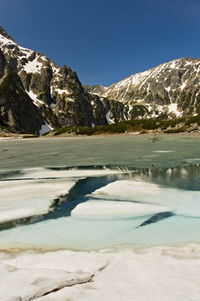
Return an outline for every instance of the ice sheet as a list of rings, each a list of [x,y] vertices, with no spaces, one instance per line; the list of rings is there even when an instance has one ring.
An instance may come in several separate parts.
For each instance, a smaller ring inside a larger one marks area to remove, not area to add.
[[[97,176],[119,173],[117,170],[111,170],[107,168],[98,170],[80,170],[76,168],[67,170],[52,169],[44,168],[34,168],[32,169],[25,169],[17,173],[10,174],[4,176],[4,180],[0,181],[0,223],[41,214],[47,213],[50,206],[57,197],[64,195],[66,195],[78,179],[88,176]]]
[[[116,199],[121,200],[126,200],[149,204],[159,206],[166,208],[166,211],[170,209],[178,215],[182,215],[194,217],[200,217],[200,191],[186,190],[167,187],[152,183],[146,182],[142,180],[138,179],[138,180],[131,179],[129,180],[123,180],[114,182],[107,185],[95,191],[91,196],[102,199],[112,200]]]
[[[126,246],[139,247],[143,246],[168,245],[174,243],[199,242],[200,212],[200,192],[188,190],[173,188],[142,180],[136,177],[125,180],[122,179],[107,185],[103,182],[105,186],[88,195],[84,195],[85,187],[84,185],[80,197],[77,187],[75,193],[67,206],[72,207],[72,216],[67,214],[68,207],[63,207],[60,218],[43,221],[38,223],[0,232],[0,248],[31,248],[31,247],[52,249],[59,248],[64,248],[80,250],[91,250],[111,247]],[[43,212],[47,212],[54,196],[67,193],[66,188],[70,189],[81,175],[95,174],[95,170],[68,170],[30,169],[21,174],[16,174],[14,178],[0,183],[4,197],[1,201],[1,209],[0,220],[4,221]],[[172,216],[164,217],[149,224],[145,223],[154,216],[163,212],[172,212]],[[107,173],[107,170],[96,170],[102,174]],[[94,185],[90,181],[88,185]],[[78,199],[74,200],[75,195]]]
[[[29,248],[33,246],[39,248],[66,248],[80,250],[88,250],[99,249],[108,247],[125,246],[130,245],[134,247],[143,246],[167,245],[174,243],[200,242],[198,230],[200,226],[200,207],[199,200],[200,192],[165,187],[160,185],[139,180],[130,179],[117,181],[107,185],[88,196],[87,202],[79,203],[72,212],[72,216],[58,218],[41,222],[36,224],[19,227],[15,229],[0,232],[0,248]],[[174,213],[175,215],[141,227],[138,227],[156,214],[165,211]],[[35,211],[44,208],[37,198],[38,188],[35,192],[34,202],[31,198],[30,203],[35,205]],[[45,203],[45,195],[53,189],[57,190],[56,185],[53,184],[55,180],[51,179],[53,185],[48,185],[44,191],[43,202]],[[9,208],[14,200],[11,193],[10,200]],[[29,186],[25,186],[27,190],[29,196],[31,191]],[[22,205],[21,209],[27,208],[23,202],[19,200]],[[17,214],[12,206],[10,213]],[[7,186],[5,187],[5,194],[10,192]],[[61,177],[58,181],[63,181],[64,186],[65,180]],[[7,185],[12,185],[14,181],[10,181]],[[22,183],[26,180],[21,180],[17,183]],[[49,198],[47,201],[49,205]]]
[[[63,248],[79,250],[91,250],[107,248],[125,247],[130,246],[134,248],[143,247],[165,245],[180,243],[187,243],[200,242],[199,235],[200,219],[196,218],[190,218],[175,216],[138,228],[138,227],[153,215],[150,214],[137,217],[105,218],[100,218],[96,219],[79,217],[65,217],[54,220],[50,220],[31,225],[18,227],[14,229],[0,232],[0,249],[19,248],[39,248],[50,249]]]
[[[30,168],[24,169],[18,174],[9,175],[9,178],[20,178],[18,179],[29,178],[33,179],[48,178],[80,178],[88,176],[97,176],[122,173],[123,172],[117,169],[118,168],[114,169],[105,168],[99,169],[80,169],[76,168],[64,169],[58,167],[57,170],[55,167],[54,169],[48,168]]]
[[[158,212],[166,211],[166,208],[164,208],[160,206],[146,204],[142,204],[130,202],[124,202],[116,201],[118,202],[108,201],[102,200],[95,201],[97,200],[91,200],[85,203],[82,203],[77,206],[72,212],[72,216],[74,216],[78,218],[90,218],[94,219],[117,218],[131,217],[145,215],[154,214]]]
[[[67,181],[62,179],[56,180],[57,179],[47,180],[42,179],[40,180],[35,180],[27,181],[29,180],[11,181],[0,181],[0,223],[4,222],[17,219],[35,215],[43,214],[48,212],[50,206],[57,197],[64,195],[66,195],[70,189],[74,186],[75,182],[71,180]]]

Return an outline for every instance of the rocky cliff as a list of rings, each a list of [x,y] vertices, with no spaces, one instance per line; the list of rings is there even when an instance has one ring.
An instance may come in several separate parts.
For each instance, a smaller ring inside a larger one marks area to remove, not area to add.
[[[0,92],[0,125],[9,127],[12,131],[30,133],[41,134],[55,127],[70,126],[92,126],[99,125],[126,119],[127,118],[128,106],[116,101],[109,100],[98,96],[89,94],[83,87],[78,78],[76,73],[66,66],[59,66],[43,55],[32,50],[21,47],[14,40],[3,28],[0,28]]]
[[[200,59],[186,58],[180,58],[141,73],[135,74],[125,79],[106,88],[97,89],[97,87],[90,88],[90,93],[94,93],[101,96],[119,101],[125,104],[129,105],[130,109],[128,118],[132,117],[131,112],[135,106],[140,109],[141,117],[147,118],[152,117],[157,117],[170,118],[188,115],[200,114]]]

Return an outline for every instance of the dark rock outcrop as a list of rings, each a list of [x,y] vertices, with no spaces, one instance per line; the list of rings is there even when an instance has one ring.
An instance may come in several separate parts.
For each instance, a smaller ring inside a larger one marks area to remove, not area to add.
[[[38,116],[39,121],[43,115],[43,123],[48,123],[51,127],[74,126],[91,126],[100,125],[127,119],[129,107],[117,101],[113,101],[90,94],[85,90],[80,82],[76,73],[66,66],[61,67],[57,65],[45,56],[34,51],[21,47],[1,28],[0,31],[0,44],[1,48],[0,57],[0,78],[11,72],[21,79],[21,98],[25,97],[25,102],[31,99],[35,111]],[[1,117],[2,122],[12,126],[10,127],[16,131],[23,132],[29,128],[29,124],[21,129],[19,123],[15,124],[16,118],[10,118],[9,121],[5,117]],[[11,105],[11,98],[6,100],[6,96],[4,95],[3,103],[7,102],[6,107],[8,112]],[[10,91],[10,96],[12,91],[12,99],[19,99],[13,87]],[[17,118],[26,122],[23,115],[18,116],[22,111],[16,111],[15,115],[19,117]],[[6,108],[1,108],[2,112]],[[14,109],[12,105],[12,113]],[[35,124],[32,128],[35,128]],[[38,126],[42,123],[40,122]]]
[[[43,118],[38,109],[33,103],[32,100],[24,90],[22,83],[19,77],[16,73],[9,73],[1,80],[0,87],[0,125],[6,127],[10,128],[13,132],[17,132],[35,134],[39,134],[40,129],[44,122]]]

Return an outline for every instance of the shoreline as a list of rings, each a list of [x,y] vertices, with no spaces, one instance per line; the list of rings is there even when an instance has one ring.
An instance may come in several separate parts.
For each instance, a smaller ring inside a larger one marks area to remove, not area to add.
[[[129,136],[132,137],[138,137],[142,136],[145,137],[145,136],[154,138],[158,137],[172,137],[176,136],[181,137],[188,137],[186,136],[193,137],[200,137],[200,132],[187,132],[173,133],[155,132],[144,133],[136,132],[128,132],[126,133],[104,133],[95,135],[81,135],[69,134],[50,136],[52,135],[41,136],[37,136],[26,134],[27,135],[21,134],[12,135],[6,136],[1,136],[0,134],[0,141],[17,140],[24,140],[28,139],[28,140],[32,139],[37,140],[45,139],[68,138],[89,138],[98,137],[96,138],[103,137],[118,137],[116,136],[123,137]]]
[[[63,252],[67,251],[77,253],[117,253],[130,251],[131,252],[138,254],[152,251],[153,250],[169,250],[174,249],[178,250],[190,248],[192,250],[197,247],[200,251],[200,241],[198,242],[173,243],[164,245],[144,246],[134,246],[136,247],[130,245],[128,246],[120,246],[104,248],[90,249],[79,249],[63,247],[40,247],[35,246],[13,247],[0,247],[0,253],[13,254],[19,255],[30,251],[36,254],[43,254],[51,252]]]

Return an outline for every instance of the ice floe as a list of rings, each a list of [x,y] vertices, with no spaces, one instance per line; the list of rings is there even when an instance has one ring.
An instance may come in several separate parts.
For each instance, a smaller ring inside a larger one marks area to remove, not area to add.
[[[105,186],[97,190],[90,196],[102,199],[112,200],[116,199],[121,200],[125,200],[142,203],[154,205],[161,206],[167,210],[173,210],[177,214],[195,217],[200,217],[200,191],[187,190],[168,187],[148,182],[139,179],[137,180],[126,180],[116,181]]]
[[[111,218],[119,218],[139,216],[144,215],[153,214],[159,212],[161,212],[167,210],[161,206],[152,205],[146,204],[142,204],[131,202],[121,202],[119,201],[115,202],[103,200],[90,200],[86,202],[79,204],[72,212],[72,216],[78,217],[79,218],[83,217],[84,218],[100,219]]]
[[[5,174],[0,182],[0,223],[48,213],[55,200],[60,197],[67,195],[69,191],[75,184],[78,180],[88,176],[102,175],[119,173],[119,171],[106,169],[92,170],[79,170],[75,168],[71,170],[48,169],[46,168],[35,168],[31,169],[26,169],[22,171]]]
[[[200,226],[200,192],[196,191],[173,188],[153,183],[137,178],[124,180],[120,179],[108,184],[104,183],[102,187],[89,194],[84,195],[86,191],[84,186],[79,196],[79,189],[74,191],[75,195],[68,200],[60,215],[51,217],[51,219],[43,220],[35,224],[18,227],[14,229],[0,232],[0,248],[29,248],[33,246],[37,248],[64,248],[80,250],[90,250],[111,247],[116,247],[120,245],[137,247],[176,243],[199,242],[198,230]],[[41,173],[33,169],[25,174],[17,174],[18,180],[0,182],[7,198],[2,203],[2,212],[0,216],[4,221],[13,218],[30,215],[30,210],[34,214],[48,211],[52,199],[51,193],[57,194],[70,189],[78,178],[73,178],[64,177],[65,172],[70,174],[69,170],[61,170],[62,177],[52,178],[60,171],[56,170],[41,169]],[[93,171],[82,171],[79,176]],[[16,189],[14,195],[8,187]],[[80,171],[74,170],[74,177]],[[67,205],[72,209],[68,213]],[[25,179],[29,175],[31,180]],[[93,185],[92,179],[89,185]],[[11,203],[16,204],[14,208]]]
[[[0,223],[8,221],[35,215],[43,214],[48,212],[53,201],[60,196],[67,194],[70,189],[75,185],[75,181],[68,181],[61,179],[59,181],[55,179],[51,180],[51,179],[46,180],[42,179],[38,180],[34,179],[35,180],[5,181],[0,181]]]

